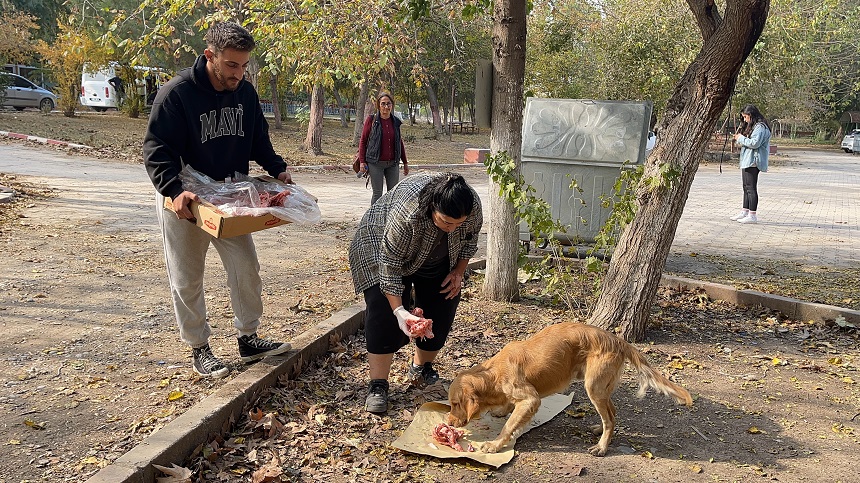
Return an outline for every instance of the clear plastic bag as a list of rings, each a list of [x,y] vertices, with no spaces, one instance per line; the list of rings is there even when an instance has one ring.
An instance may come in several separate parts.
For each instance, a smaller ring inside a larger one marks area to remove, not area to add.
[[[263,181],[236,172],[234,179],[241,183],[248,181],[252,183],[258,192],[257,205],[251,206],[237,206],[232,214],[241,215],[252,215],[257,216],[268,213],[285,220],[296,223],[316,223],[320,221],[321,217],[319,208],[314,197],[298,185]]]
[[[269,214],[293,223],[318,223],[321,217],[319,208],[314,197],[298,185],[264,181],[236,172],[233,178],[222,183],[214,180],[186,165],[180,174],[185,189],[194,193],[227,214],[237,216],[260,216]]]

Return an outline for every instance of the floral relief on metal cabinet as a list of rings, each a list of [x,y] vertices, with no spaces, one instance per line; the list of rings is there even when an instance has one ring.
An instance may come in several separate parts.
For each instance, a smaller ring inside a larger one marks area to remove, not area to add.
[[[564,160],[619,164],[625,161],[638,162],[644,141],[644,125],[646,106],[642,103],[602,101],[598,102],[575,100],[529,99],[523,131],[523,156]]]

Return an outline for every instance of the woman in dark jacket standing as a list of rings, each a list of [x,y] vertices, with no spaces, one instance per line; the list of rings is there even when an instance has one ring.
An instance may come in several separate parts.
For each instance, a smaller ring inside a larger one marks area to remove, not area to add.
[[[404,175],[408,175],[409,171],[404,146],[402,141],[400,128],[402,121],[392,114],[394,103],[393,98],[389,92],[381,91],[374,99],[377,113],[366,118],[360,139],[358,152],[360,163],[360,171],[368,173],[373,191],[371,205],[375,203],[382,195],[384,177],[387,190],[391,190],[399,181],[399,163],[402,158]]]

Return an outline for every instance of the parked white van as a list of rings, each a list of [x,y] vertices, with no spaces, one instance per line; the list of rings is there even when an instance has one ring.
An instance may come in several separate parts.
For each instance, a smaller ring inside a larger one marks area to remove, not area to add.
[[[112,78],[117,77],[116,72],[113,66],[109,66],[95,72],[91,71],[91,67],[85,65],[82,73],[80,103],[84,106],[87,106],[99,112],[103,112],[110,108],[117,109],[118,96],[115,87],[108,82]]]
[[[128,86],[124,86],[117,73],[119,66],[114,63],[95,72],[85,64],[82,74],[80,102],[83,106],[87,106],[99,112],[103,112],[110,108],[117,109],[121,95],[129,95],[135,93],[144,98],[146,105],[150,104],[154,94],[167,79],[167,75],[160,69],[151,67],[134,67],[139,71],[145,72],[145,79],[136,82],[134,88],[130,90]],[[118,86],[125,91],[121,93],[116,91]]]

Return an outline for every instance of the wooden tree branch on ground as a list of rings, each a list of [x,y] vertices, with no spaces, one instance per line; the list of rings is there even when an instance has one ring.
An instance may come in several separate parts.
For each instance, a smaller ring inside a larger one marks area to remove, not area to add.
[[[642,340],[658,286],[681,215],[708,139],[731,96],[741,67],[763,31],[770,4],[770,0],[727,0],[725,18],[721,17],[713,0],[688,0],[688,4],[696,19],[704,40],[702,48],[677,85],[660,123],[660,142],[646,161],[643,177],[637,189],[638,212],[621,236],[602,286],[602,290],[589,323],[611,330],[615,330],[628,341]]]

